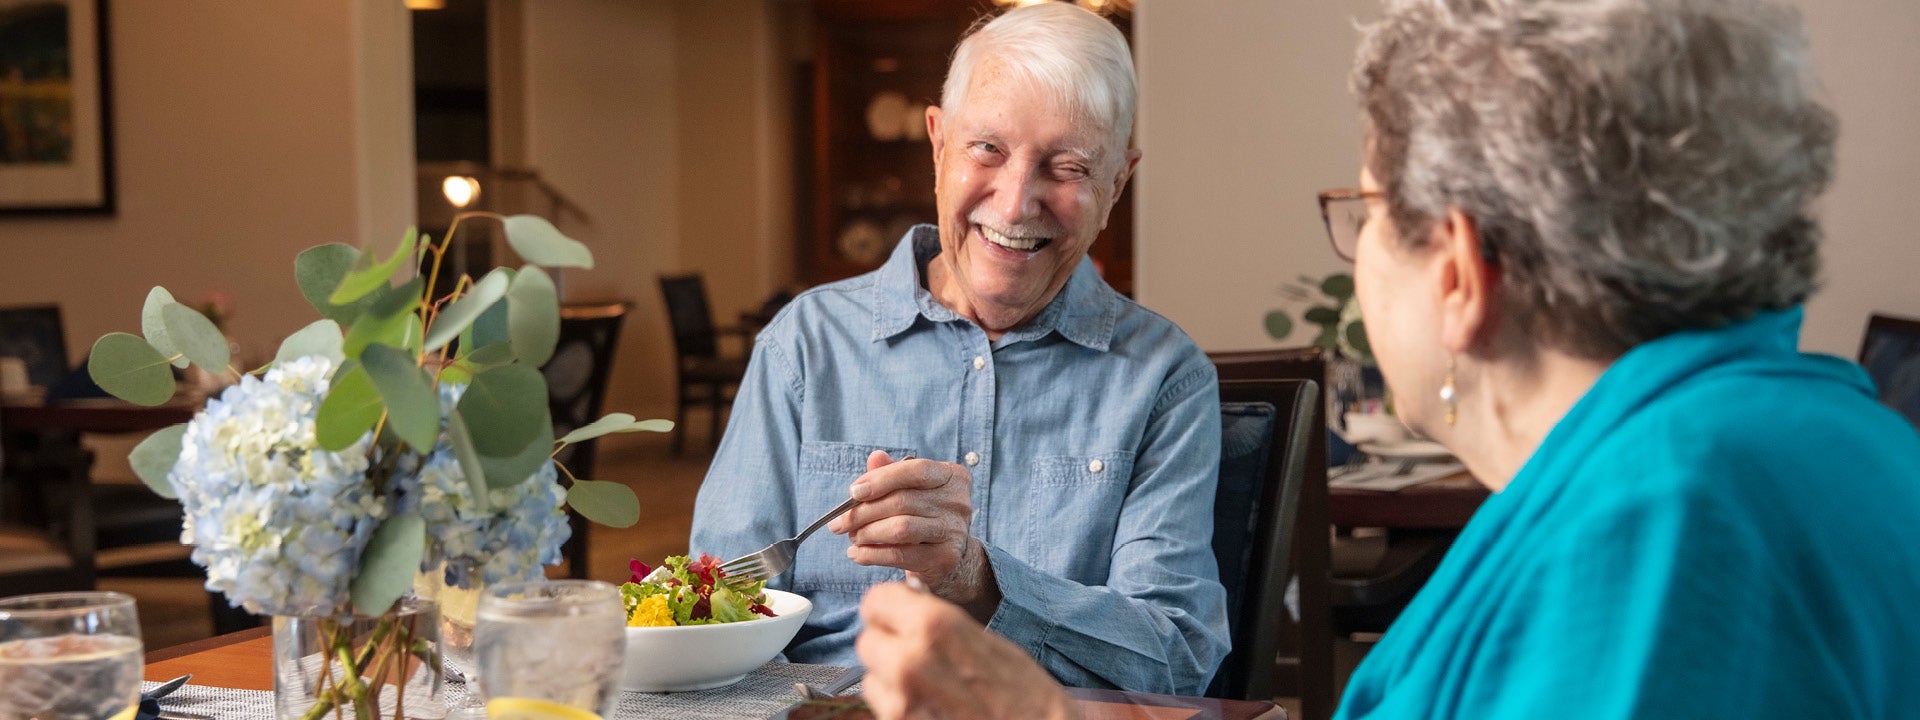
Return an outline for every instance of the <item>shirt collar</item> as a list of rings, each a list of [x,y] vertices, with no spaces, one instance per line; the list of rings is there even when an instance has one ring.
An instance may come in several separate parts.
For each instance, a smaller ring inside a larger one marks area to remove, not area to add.
[[[874,291],[872,341],[888,339],[910,329],[919,316],[936,323],[964,320],[959,314],[937,302],[922,282],[927,263],[941,252],[937,226],[923,224],[912,227],[877,273]],[[1121,297],[1100,278],[1090,259],[1083,257],[1062,289],[1033,320],[1003,336],[1002,344],[1043,337],[1053,331],[1072,342],[1104,353],[1109,347]]]

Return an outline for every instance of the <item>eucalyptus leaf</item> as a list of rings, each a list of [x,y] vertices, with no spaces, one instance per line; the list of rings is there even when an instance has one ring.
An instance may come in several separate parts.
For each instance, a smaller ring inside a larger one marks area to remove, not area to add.
[[[632,428],[622,432],[648,432],[663,433],[672,432],[675,426],[673,421],[662,419],[650,419],[637,422]]]
[[[1275,339],[1284,339],[1290,335],[1293,329],[1293,321],[1284,311],[1270,311],[1265,316],[1265,329],[1268,335]]]
[[[398,286],[384,288],[368,296],[371,300],[365,310],[367,316],[388,318],[409,312],[418,306],[424,292],[424,278],[416,277]]]
[[[623,484],[604,481],[576,480],[567,492],[567,504],[577,512],[588,519],[603,525],[620,528],[630,527],[638,522],[640,510],[639,501],[632,489]]]
[[[431,451],[439,434],[439,404],[430,378],[405,351],[375,343],[362,352],[361,360],[368,376],[387,408],[389,425],[397,436],[420,452]]]
[[[323,316],[348,326],[356,320],[362,309],[359,303],[340,305],[328,300],[342,280],[353,268],[361,256],[360,251],[350,245],[334,243],[314,247],[300,253],[295,262],[296,281],[302,294]]]
[[[88,371],[93,381],[113,396],[137,405],[156,406],[164,403],[174,395],[175,387],[168,358],[162,355],[145,340],[132,334],[115,332],[105,335],[95,342],[89,354]]]
[[[448,433],[449,441],[464,478],[471,487],[471,499],[474,504],[474,511],[478,513],[490,513],[489,487],[485,474],[485,468],[480,456],[471,441],[464,420],[458,412],[453,412],[448,419]]]
[[[511,345],[506,342],[499,342],[478,347],[469,355],[465,359],[478,368],[488,368],[512,363],[515,359]]]
[[[167,334],[178,351],[206,371],[217,374],[227,372],[230,360],[230,353],[227,339],[217,326],[200,313],[183,305],[172,303],[161,306],[161,315]]]
[[[539,418],[541,426],[534,439],[512,456],[496,457],[481,453],[481,460],[488,485],[495,488],[510,486],[526,480],[548,462],[553,451],[553,432],[550,420],[544,413]]]
[[[506,295],[510,281],[502,269],[496,269],[468,289],[465,294],[447,306],[437,315],[424,340],[424,347],[427,351],[438,350],[459,335],[479,316]]]
[[[407,259],[411,258],[418,236],[416,228],[409,228],[401,243],[387,259],[376,264],[370,264],[365,256],[339,282],[328,298],[328,302],[335,304],[351,303],[386,285]]]
[[[340,451],[350,447],[376,425],[384,411],[381,399],[364,367],[351,361],[336,371],[327,394],[318,410],[315,423],[316,440],[321,448],[332,451]]]
[[[559,337],[559,308],[557,290],[550,277],[538,267],[529,265],[516,275],[508,292],[508,327],[513,350],[522,362],[533,367],[544,366],[552,356]]]
[[[530,215],[515,215],[505,218],[504,223],[508,241],[514,251],[529,263],[550,267],[569,267],[585,269],[593,269],[592,254],[585,245],[564,235],[546,219]]]
[[[371,616],[385,613],[410,589],[424,557],[426,545],[425,522],[417,513],[401,513],[389,518],[373,531],[361,555],[359,571],[352,580],[350,588],[354,609],[361,614]]]
[[[321,319],[310,324],[283,340],[278,349],[274,362],[278,364],[309,356],[329,358],[336,366],[344,360],[342,328],[332,319]]]
[[[548,397],[544,379],[538,371],[522,365],[506,365],[488,369],[476,374],[458,403],[459,410],[466,419],[475,446],[482,454],[503,457],[515,455],[534,437],[541,424],[548,417]]]
[[[573,431],[560,438],[559,443],[573,443],[614,433],[633,425],[636,419],[633,415],[625,413],[611,413],[607,415]]]
[[[129,464],[138,477],[159,496],[172,499],[177,497],[167,476],[177,462],[182,450],[182,442],[187,426],[183,423],[167,427],[153,433],[137,445],[129,455]]]
[[[175,367],[184,369],[190,363],[177,348],[167,334],[161,311],[165,305],[177,303],[175,299],[164,287],[156,286],[150,292],[144,304],[142,312],[142,333],[147,341],[164,356],[172,358],[178,356],[172,363]]]
[[[348,330],[343,341],[343,352],[346,357],[357,359],[369,345],[380,344],[396,348],[405,347],[416,323],[416,316],[408,313],[385,318],[364,317]]]
[[[439,384],[450,384],[465,385],[471,383],[473,372],[473,365],[465,360],[457,360],[441,368],[438,378]]]
[[[483,312],[472,324],[466,333],[461,336],[461,351],[477,348],[482,348],[490,345],[507,343],[510,339],[509,324],[509,308],[507,304],[496,303]]]

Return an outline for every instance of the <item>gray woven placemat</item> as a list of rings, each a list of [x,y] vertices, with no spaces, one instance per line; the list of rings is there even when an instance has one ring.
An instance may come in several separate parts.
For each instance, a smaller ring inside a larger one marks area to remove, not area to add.
[[[797,701],[793,686],[799,681],[823,686],[847,671],[837,666],[779,663],[770,663],[752,672],[740,682],[725,687],[702,691],[663,694],[624,692],[610,720],[634,720],[660,718],[695,720],[728,720],[765,718]],[[274,720],[273,692],[219,688],[188,684],[162,700],[163,709],[209,716],[217,720]],[[446,682],[442,691],[449,707],[465,703],[469,691],[462,683]],[[143,691],[159,684],[145,681]]]

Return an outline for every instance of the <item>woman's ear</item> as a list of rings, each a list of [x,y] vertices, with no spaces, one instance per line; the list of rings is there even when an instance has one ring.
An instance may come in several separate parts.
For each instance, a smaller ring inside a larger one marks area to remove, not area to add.
[[[1483,250],[1483,240],[1474,219],[1456,208],[1449,208],[1443,221],[1435,224],[1430,238],[1439,254],[1436,271],[1440,273],[1438,304],[1442,345],[1450,352],[1462,354],[1488,340],[1496,328],[1494,296],[1499,287],[1499,267]]]

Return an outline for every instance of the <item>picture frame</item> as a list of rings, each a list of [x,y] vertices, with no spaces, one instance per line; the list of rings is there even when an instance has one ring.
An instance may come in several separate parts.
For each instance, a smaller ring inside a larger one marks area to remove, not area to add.
[[[111,215],[115,211],[107,0],[0,0],[0,215]]]

